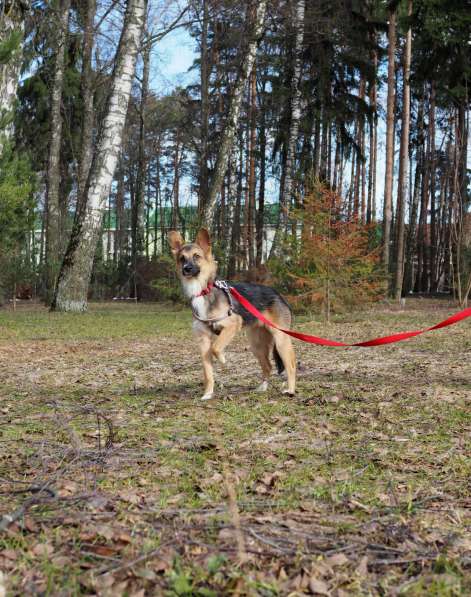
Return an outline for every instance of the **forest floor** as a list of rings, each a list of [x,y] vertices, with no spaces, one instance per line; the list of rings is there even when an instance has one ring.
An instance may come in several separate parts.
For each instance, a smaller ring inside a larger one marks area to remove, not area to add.
[[[151,304],[137,305],[92,305],[87,315],[50,314],[41,306],[21,305],[16,312],[0,309],[0,595],[23,595],[178,596],[263,595],[419,595],[446,596],[471,594],[471,329],[469,321],[389,347],[343,350],[296,344],[299,367],[298,393],[294,399],[280,394],[281,380],[275,376],[267,394],[255,394],[260,375],[243,336],[229,348],[226,370],[218,369],[219,386],[215,400],[201,403],[201,365],[191,339],[189,310]],[[338,316],[329,325],[298,317],[295,327],[320,335],[351,341],[432,325],[458,310],[446,301],[409,300],[403,312],[385,304],[371,311]]]

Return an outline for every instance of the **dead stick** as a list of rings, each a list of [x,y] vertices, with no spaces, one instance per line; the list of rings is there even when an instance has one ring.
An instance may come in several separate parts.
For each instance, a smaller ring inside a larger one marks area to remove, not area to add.
[[[223,460],[223,472],[225,484],[228,496],[228,504],[231,521],[234,527],[237,544],[237,551],[239,560],[241,564],[245,563],[248,558],[243,534],[241,526],[239,509],[237,503],[237,498],[235,488],[231,478],[231,474],[226,460]]]

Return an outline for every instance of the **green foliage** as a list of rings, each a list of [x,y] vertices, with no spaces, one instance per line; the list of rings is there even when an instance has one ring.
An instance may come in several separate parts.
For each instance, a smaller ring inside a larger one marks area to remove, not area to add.
[[[156,290],[158,299],[161,300],[176,302],[181,300],[181,294],[180,285],[176,275],[174,259],[169,256],[162,255],[152,261],[155,268],[155,272],[157,276],[152,283],[152,287]]]
[[[11,153],[11,147],[7,146],[0,159],[0,293],[11,289],[12,285],[28,278],[31,273],[31,262],[26,257],[26,243],[28,231],[32,229],[34,221],[34,199],[35,177],[31,170],[29,161],[27,157]]]
[[[0,64],[7,64],[12,58],[15,53],[19,50],[23,36],[21,30],[14,30],[6,40],[0,40]]]
[[[272,263],[270,268],[295,307],[301,310],[315,308],[323,310],[329,318],[330,311],[342,311],[349,307],[363,305],[384,297],[385,287],[384,277],[380,269],[378,249],[370,249],[373,235],[371,227],[349,219],[343,214],[340,197],[320,183],[316,182],[311,193],[305,197],[303,209],[294,214],[301,225],[301,238],[291,238],[287,252],[295,257],[288,263],[279,261]]]

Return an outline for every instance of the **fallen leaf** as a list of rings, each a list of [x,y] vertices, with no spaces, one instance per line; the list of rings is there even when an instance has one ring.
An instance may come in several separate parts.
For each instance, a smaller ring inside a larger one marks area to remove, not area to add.
[[[53,552],[54,550],[52,545],[45,543],[39,543],[33,547],[32,552],[35,556],[42,557],[46,557],[50,556]]]
[[[362,577],[366,576],[368,574],[368,570],[367,566],[368,562],[368,557],[364,555],[361,559],[359,564],[356,569],[357,574]]]
[[[325,595],[329,595],[328,585],[323,581],[319,579],[313,577],[311,578],[310,578],[308,586],[310,591],[314,594]]]
[[[9,560],[14,561],[18,558],[18,555],[15,550],[11,549],[5,549],[0,552],[0,555]]]
[[[331,556],[326,559],[326,563],[332,567],[345,565],[345,564],[349,562],[348,558],[342,553],[338,553]]]

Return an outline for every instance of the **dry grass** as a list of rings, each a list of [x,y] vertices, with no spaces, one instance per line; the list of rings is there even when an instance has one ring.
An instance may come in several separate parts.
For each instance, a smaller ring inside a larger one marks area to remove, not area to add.
[[[296,345],[299,362],[299,392],[294,399],[281,396],[277,377],[266,395],[254,394],[259,372],[244,340],[230,348],[227,369],[218,373],[223,385],[214,401],[201,404],[200,364],[191,344],[189,312],[155,305],[94,305],[88,315],[52,315],[38,307],[22,307],[15,313],[0,310],[0,517],[0,571],[0,590],[5,585],[9,595],[184,595],[188,596],[231,595],[465,595],[471,593],[471,445],[471,330],[469,322],[387,348],[341,350]],[[387,308],[339,317],[330,326],[298,320],[297,327],[318,334],[345,340],[364,339],[389,332],[424,327],[447,317],[454,309],[442,301],[416,301],[400,312]]]

